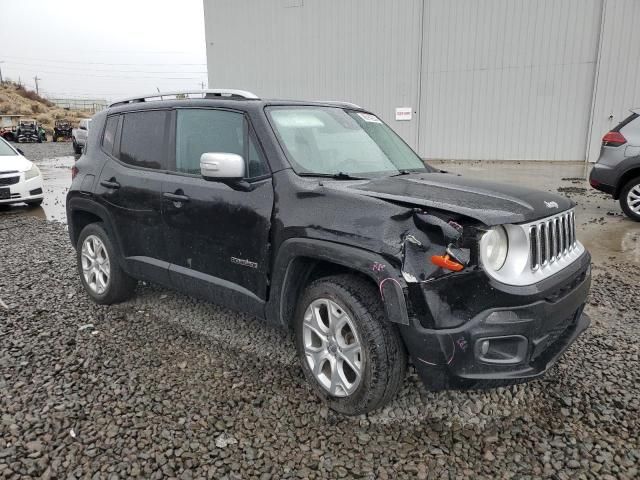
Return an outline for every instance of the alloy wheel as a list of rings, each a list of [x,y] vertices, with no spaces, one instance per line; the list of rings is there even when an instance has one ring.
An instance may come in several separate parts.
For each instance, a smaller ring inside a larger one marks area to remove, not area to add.
[[[307,308],[304,314],[303,331],[303,343],[307,363],[318,383],[334,397],[345,397],[353,393],[361,382],[364,369],[364,354],[359,336],[354,323],[343,307],[328,298],[320,298],[313,301]]]
[[[636,214],[640,216],[640,184],[637,184],[630,189],[627,195],[627,203],[631,211]]]
[[[81,252],[81,258],[83,274],[87,286],[96,294],[101,295],[107,290],[110,278],[110,261],[103,241],[98,237],[94,235],[90,235],[83,241]]]

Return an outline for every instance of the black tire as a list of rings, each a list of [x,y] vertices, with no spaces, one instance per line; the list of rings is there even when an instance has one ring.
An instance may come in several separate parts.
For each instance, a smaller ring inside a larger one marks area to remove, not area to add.
[[[76,155],[80,155],[82,153],[82,149],[74,140],[73,142],[73,148],[74,152]]]
[[[627,216],[633,220],[640,222],[640,213],[636,213],[632,211],[631,207],[628,202],[629,192],[633,189],[640,190],[640,176],[629,181],[622,189],[620,193],[619,201],[622,209]]]
[[[296,347],[303,371],[313,391],[334,410],[344,415],[357,415],[364,414],[385,405],[397,394],[404,380],[407,366],[407,356],[397,327],[387,320],[384,307],[379,293],[373,284],[362,278],[352,275],[337,275],[319,279],[313,282],[307,287],[298,304],[294,321]],[[306,359],[303,328],[305,311],[312,302],[322,298],[327,298],[334,302],[347,313],[352,320],[360,340],[364,358],[360,383],[351,394],[344,396],[333,396],[317,380]]]
[[[41,205],[43,203],[43,199],[37,199],[39,200],[35,200],[27,201],[26,204],[32,207],[36,207]]]
[[[54,143],[58,142],[57,141],[58,136],[57,138],[54,134],[52,137],[52,142]]]
[[[76,252],[78,272],[80,276],[81,282],[86,291],[96,303],[109,305],[122,302],[128,299],[134,294],[137,281],[124,272],[121,268],[117,254],[109,237],[101,223],[93,223],[86,226],[80,233],[76,247]],[[98,294],[89,287],[83,275],[82,262],[82,247],[85,239],[90,235],[94,235],[100,239],[104,245],[109,259],[110,269],[110,275],[106,289],[102,294]]]

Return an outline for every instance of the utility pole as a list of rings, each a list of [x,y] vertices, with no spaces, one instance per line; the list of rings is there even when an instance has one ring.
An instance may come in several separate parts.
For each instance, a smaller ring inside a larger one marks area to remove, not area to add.
[[[3,79],[2,75],[1,64],[0,66],[0,85],[3,85]],[[0,64],[5,63],[4,61],[0,61]]]
[[[34,78],[36,88],[36,92],[39,96],[39,91],[38,80],[41,80],[41,78],[40,78],[36,75]]]

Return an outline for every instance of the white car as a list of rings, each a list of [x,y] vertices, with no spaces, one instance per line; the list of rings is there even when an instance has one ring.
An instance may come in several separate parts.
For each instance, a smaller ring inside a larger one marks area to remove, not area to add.
[[[43,180],[42,175],[38,167],[33,163],[25,158],[20,150],[16,149],[0,137],[0,205],[7,204],[24,202],[30,205],[40,205],[44,199],[43,190]]]

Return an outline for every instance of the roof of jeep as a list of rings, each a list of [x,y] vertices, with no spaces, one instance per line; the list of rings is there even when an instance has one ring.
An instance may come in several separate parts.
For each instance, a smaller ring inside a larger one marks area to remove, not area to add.
[[[222,98],[218,99],[206,98],[191,98],[187,99],[175,99],[143,101],[136,101],[129,103],[115,104],[106,110],[109,113],[118,113],[122,112],[164,108],[189,107],[214,107],[247,111],[261,111],[267,106],[322,106],[343,108],[347,108],[355,110],[366,111],[366,110],[356,105],[338,101],[312,101],[277,99],[236,99]]]

